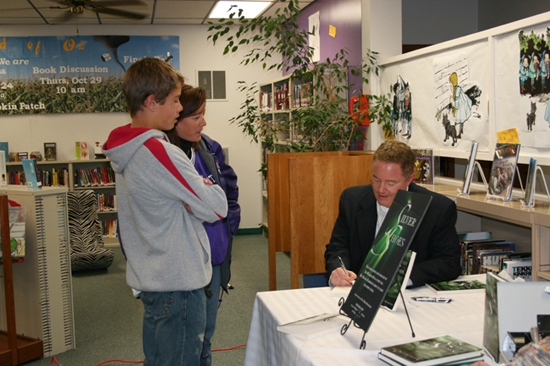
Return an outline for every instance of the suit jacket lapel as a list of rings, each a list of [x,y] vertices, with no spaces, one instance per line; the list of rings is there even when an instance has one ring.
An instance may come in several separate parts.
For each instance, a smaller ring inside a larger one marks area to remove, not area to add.
[[[367,254],[371,247],[375,237],[377,215],[376,202],[374,195],[370,189],[370,193],[360,202],[361,209],[359,210],[355,219],[357,224],[358,236],[360,243],[359,247],[363,258]]]

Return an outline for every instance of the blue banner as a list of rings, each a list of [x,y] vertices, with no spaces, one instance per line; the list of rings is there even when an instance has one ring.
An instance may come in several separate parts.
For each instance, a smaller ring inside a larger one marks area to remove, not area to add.
[[[0,115],[43,113],[78,113],[123,112],[127,111],[121,87],[125,70],[133,63],[143,57],[156,57],[171,63],[175,68],[179,70],[179,37],[175,36],[56,36],[51,37],[0,37]]]

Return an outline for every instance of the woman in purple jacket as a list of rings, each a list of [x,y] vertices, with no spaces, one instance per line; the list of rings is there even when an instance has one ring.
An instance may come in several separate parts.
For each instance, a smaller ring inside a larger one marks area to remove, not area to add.
[[[234,171],[225,161],[225,155],[219,143],[201,133],[206,123],[204,116],[206,108],[206,91],[199,87],[194,88],[188,85],[183,85],[180,99],[183,109],[174,128],[166,132],[171,142],[182,149],[191,160],[200,175],[221,186],[225,193],[228,201],[228,210],[227,217],[213,223],[203,222],[210,241],[213,272],[212,280],[207,289],[207,324],[201,362],[203,366],[211,366],[211,338],[214,332],[218,307],[221,300],[221,293],[220,288],[227,292],[230,275],[230,269],[232,242],[232,237],[238,229],[240,220],[240,207],[238,203],[238,194],[237,177]]]

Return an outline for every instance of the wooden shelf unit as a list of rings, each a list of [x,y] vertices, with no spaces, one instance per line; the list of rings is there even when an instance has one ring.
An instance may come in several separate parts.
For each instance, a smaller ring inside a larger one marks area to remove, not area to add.
[[[517,198],[507,202],[486,197],[486,192],[472,188],[470,195],[462,195],[457,192],[457,186],[448,184],[437,183],[433,185],[425,185],[425,187],[447,196],[455,201],[459,212],[457,226],[457,231],[492,231],[492,238],[507,240],[516,243],[516,252],[530,252],[532,256],[532,281],[550,281],[550,203],[537,201],[534,208],[525,208]]]
[[[66,187],[69,191],[82,190],[93,190],[97,194],[103,193],[116,194],[116,185],[80,186],[75,186],[75,174],[78,169],[85,169],[110,167],[110,159],[91,159],[89,160],[43,161],[37,161],[38,172],[44,169],[53,167],[57,169],[62,168],[67,169],[69,182]],[[98,209],[97,213],[100,221],[108,220],[117,218],[117,210],[108,211],[110,210],[99,211]],[[22,162],[11,162],[6,164],[8,172],[13,171],[23,171]],[[105,243],[109,246],[118,246],[118,239],[108,236],[104,236]]]

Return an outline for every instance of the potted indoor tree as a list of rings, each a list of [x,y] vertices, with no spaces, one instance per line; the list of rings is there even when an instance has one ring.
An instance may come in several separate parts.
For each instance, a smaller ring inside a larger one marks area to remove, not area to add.
[[[237,125],[256,142],[261,141],[269,151],[278,151],[276,143],[282,132],[292,130],[294,138],[287,142],[285,146],[286,151],[294,152],[309,151],[334,151],[347,150],[351,142],[364,137],[357,127],[358,119],[369,118],[370,122],[390,126],[391,105],[389,95],[366,95],[362,98],[362,85],[348,84],[348,72],[356,76],[360,76],[363,84],[368,83],[371,73],[378,75],[377,52],[369,51],[365,56],[360,65],[350,65],[347,58],[348,52],[343,48],[332,58],[316,62],[312,62],[313,50],[308,44],[308,31],[298,28],[297,17],[300,13],[297,0],[281,0],[289,4],[284,8],[278,9],[274,16],[245,19],[241,9],[237,9],[226,19],[220,19],[218,24],[210,23],[208,38],[215,42],[225,41],[224,54],[237,52],[241,46],[246,45],[251,49],[244,57],[241,64],[246,65],[258,62],[267,70],[275,69],[291,73],[290,78],[308,85],[306,106],[295,108],[288,119],[277,123],[263,118],[259,106],[258,85],[239,82],[240,91],[247,95],[240,108],[241,113],[229,121]],[[350,91],[359,96],[359,102],[354,104],[354,111],[349,112],[348,95]],[[282,56],[282,62],[273,62],[272,57],[275,53]],[[362,108],[364,103],[370,104],[368,109]]]

